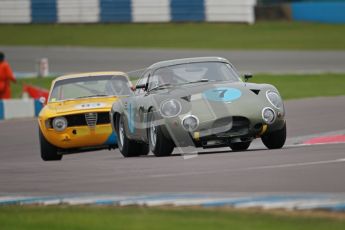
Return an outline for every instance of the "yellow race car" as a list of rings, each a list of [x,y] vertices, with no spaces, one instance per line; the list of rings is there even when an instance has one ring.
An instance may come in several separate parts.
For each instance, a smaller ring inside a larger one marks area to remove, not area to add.
[[[59,77],[52,82],[48,100],[38,117],[39,129],[39,137],[41,154],[41,158],[45,161],[61,160],[64,154],[104,149],[111,149],[117,147],[117,138],[111,127],[109,113],[112,105],[118,98],[125,97],[133,94],[132,89],[132,85],[127,75],[122,72],[97,72],[90,73],[67,75]]]

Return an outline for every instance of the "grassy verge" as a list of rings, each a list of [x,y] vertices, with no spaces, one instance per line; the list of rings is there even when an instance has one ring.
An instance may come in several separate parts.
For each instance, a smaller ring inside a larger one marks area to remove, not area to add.
[[[33,78],[17,79],[17,83],[15,84],[11,84],[11,89],[12,97],[15,98],[20,98],[22,94],[22,89],[25,84],[28,84],[43,88],[48,89],[50,88],[51,83],[54,78],[52,77],[49,77],[45,78]]]
[[[288,22],[259,22],[253,25],[222,23],[182,23],[150,24],[103,24],[81,25],[62,25],[58,24],[38,25],[0,25],[1,34],[5,34],[10,36],[0,36],[0,45],[32,45],[49,46],[53,45],[64,46],[83,46],[106,47],[132,47],[155,48],[184,48],[237,49],[272,49],[335,50],[345,50],[345,25],[332,25],[312,23]]]
[[[153,208],[127,208],[105,207],[6,207],[0,209],[0,217],[1,229],[6,230],[17,230],[21,229],[30,230],[51,229],[49,230],[60,229],[121,229],[131,230],[134,229],[187,229],[191,230],[196,229],[234,229],[239,230],[250,229],[261,230],[279,229],[283,230],[287,229],[316,230],[329,229],[336,230],[345,229],[345,219],[341,218],[328,218],[316,216],[303,216],[284,214],[277,215],[272,213],[222,210],[169,209]]]
[[[299,75],[273,75],[259,74],[254,77],[250,82],[263,83],[267,83],[275,85],[278,89],[282,95],[284,99],[294,99],[310,97],[327,96],[334,96],[345,95],[345,74],[321,74]],[[17,84],[12,84],[12,95],[17,98],[21,96],[22,86],[24,84],[31,84],[48,89],[49,89],[51,82],[54,78],[31,78],[27,79],[19,79]]]
[[[279,76],[269,75],[262,75],[254,76],[252,82],[261,83],[267,83],[272,84],[277,87],[281,94],[284,99],[293,99],[314,97],[325,96],[334,96],[345,95],[345,74],[312,74],[310,75],[283,75]]]

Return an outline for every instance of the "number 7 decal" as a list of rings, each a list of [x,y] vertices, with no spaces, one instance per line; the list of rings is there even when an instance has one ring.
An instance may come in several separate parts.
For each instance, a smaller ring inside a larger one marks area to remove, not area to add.
[[[224,98],[225,93],[229,90],[226,89],[219,89],[215,90],[212,91],[216,92],[219,92],[218,97],[220,98]]]
[[[241,97],[242,93],[239,89],[227,87],[218,87],[220,88],[215,88],[207,90],[203,92],[203,97],[208,100],[213,101],[220,102],[224,102],[228,103],[238,99]]]

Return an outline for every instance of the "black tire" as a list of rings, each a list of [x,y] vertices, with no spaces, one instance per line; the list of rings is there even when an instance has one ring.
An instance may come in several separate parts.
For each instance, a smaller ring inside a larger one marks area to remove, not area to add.
[[[286,139],[286,123],[285,123],[283,128],[279,130],[269,133],[265,134],[261,137],[263,144],[269,149],[279,149],[283,147],[285,143]]]
[[[48,142],[45,138],[41,130],[39,128],[39,139],[40,145],[41,157],[43,161],[59,161],[62,159],[63,155],[57,153],[57,147],[56,147]]]
[[[242,142],[234,143],[230,143],[230,145],[229,145],[232,150],[235,151],[244,151],[248,149],[251,143],[251,141],[247,141],[249,142]]]
[[[140,156],[148,155],[149,153],[149,148],[148,144],[140,142],[138,142],[130,140],[130,145],[132,145],[131,149],[132,147],[136,153]]]
[[[142,155],[147,155],[149,151],[148,145],[145,143],[140,143],[133,140],[128,139],[124,126],[124,116],[120,115],[118,119],[116,119],[117,124],[116,125],[116,132],[118,139],[118,147],[121,153],[124,157],[136,157]],[[119,132],[123,132],[122,134]]]
[[[171,155],[173,151],[175,146],[173,141],[169,138],[165,137],[164,133],[162,131],[162,127],[160,126],[156,126],[153,121],[155,120],[155,114],[154,110],[151,110],[149,114],[148,121],[149,126],[147,129],[148,140],[150,149],[153,153],[155,156],[160,157],[169,156]]]

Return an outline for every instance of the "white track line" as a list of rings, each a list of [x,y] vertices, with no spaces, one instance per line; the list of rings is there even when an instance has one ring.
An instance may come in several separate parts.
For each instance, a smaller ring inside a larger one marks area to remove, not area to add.
[[[294,167],[305,166],[316,165],[325,164],[338,163],[345,162],[345,158],[341,158],[343,159],[330,160],[324,161],[319,161],[309,162],[299,163],[283,164],[279,165],[263,166],[247,168],[243,169],[245,170],[249,170],[266,169],[283,168]]]
[[[325,164],[344,163],[345,163],[345,158],[341,158],[341,159],[332,160],[320,161],[297,163],[282,164],[274,165],[260,166],[254,167],[249,167],[241,169],[226,170],[208,171],[207,172],[203,171],[199,172],[181,173],[162,174],[160,175],[150,175],[147,177],[152,178],[161,178],[168,177],[185,176],[189,176],[205,174],[214,174],[230,172],[240,172],[244,171],[261,170],[265,169],[286,168],[294,167],[309,166]]]

